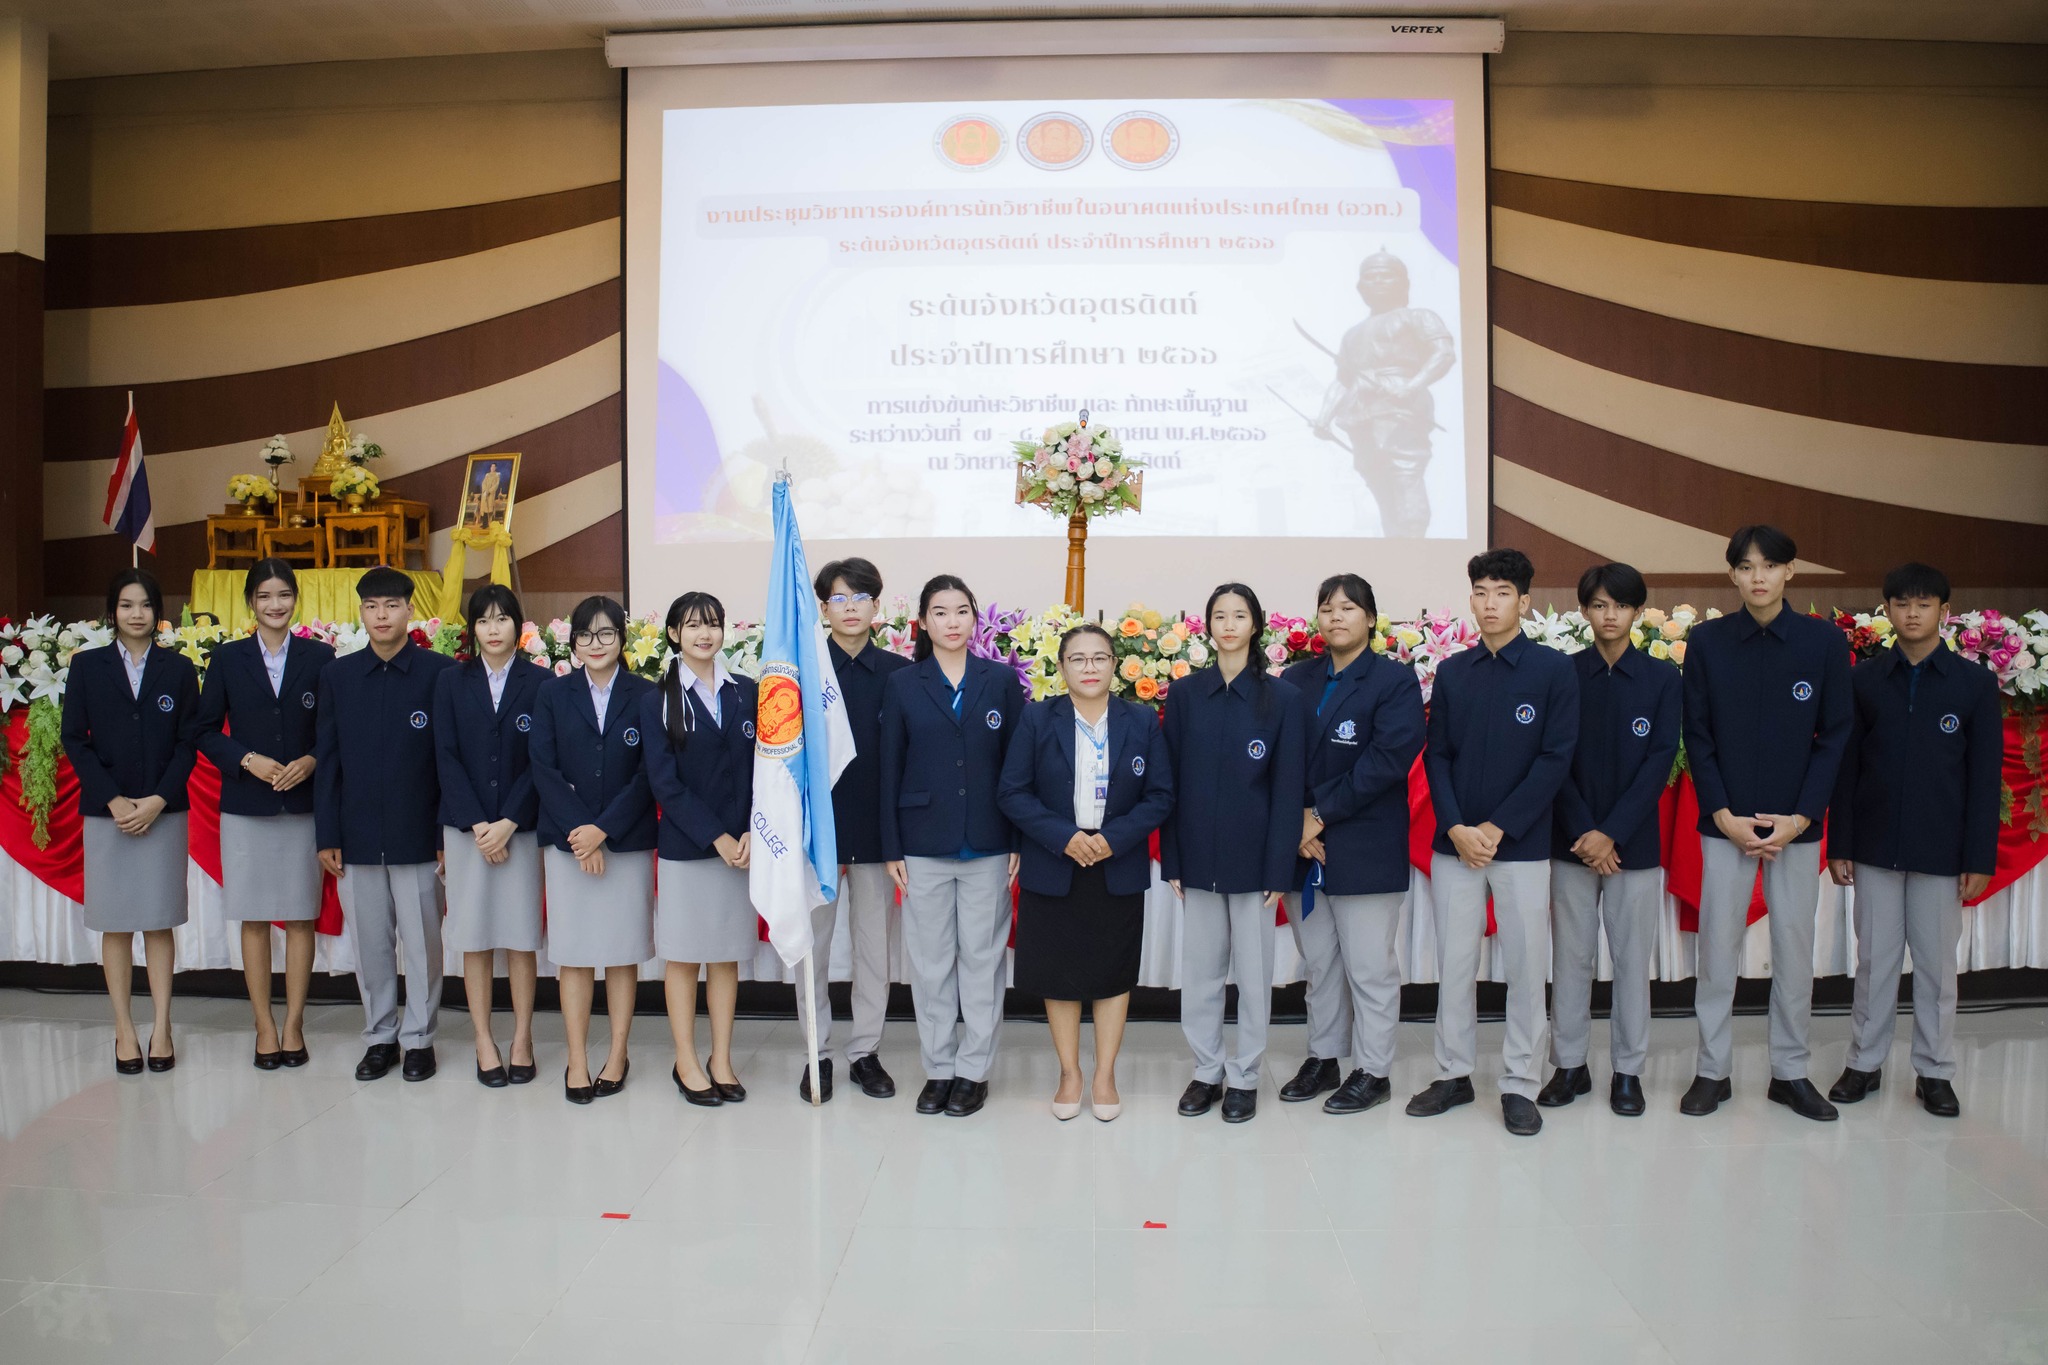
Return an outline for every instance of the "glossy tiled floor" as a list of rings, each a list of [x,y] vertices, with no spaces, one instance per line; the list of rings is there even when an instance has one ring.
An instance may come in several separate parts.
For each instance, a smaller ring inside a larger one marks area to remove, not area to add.
[[[438,1079],[356,1084],[355,1008],[317,1009],[307,1070],[256,1073],[241,1004],[181,1000],[176,1072],[117,1079],[103,998],[0,993],[0,1362],[291,1362],[717,1361],[722,1362],[1324,1361],[1795,1362],[2048,1362],[2048,1011],[1964,1017],[1961,1121],[1936,1121],[1911,1104],[1903,1036],[1882,1094],[1821,1126],[1764,1103],[1763,1020],[1739,1019],[1735,1105],[1707,1121],[1674,1112],[1692,1057],[1689,1019],[1656,1023],[1647,1118],[1617,1120],[1596,1096],[1548,1116],[1540,1138],[1508,1138],[1484,1073],[1479,1104],[1427,1122],[1401,1115],[1398,1099],[1429,1080],[1427,1026],[1403,1025],[1394,1105],[1345,1119],[1277,1102],[1268,1076],[1257,1121],[1237,1128],[1172,1112],[1188,1066],[1176,1026],[1133,1028],[1119,1121],[1054,1124],[1044,1109],[1056,1072],[1040,1025],[1009,1025],[989,1109],[969,1121],[914,1115],[915,1045],[909,1024],[891,1024],[884,1055],[904,1094],[880,1103],[846,1090],[815,1116],[795,1098],[801,1038],[793,1023],[741,1022],[737,1064],[753,1098],[718,1112],[686,1108],[669,1083],[664,1021],[640,1019],[631,1088],[586,1110],[562,1102],[560,1021],[543,1018],[540,1083],[493,1093],[473,1083],[466,1016],[446,1012]],[[1846,1021],[1820,1019],[1814,1075],[1827,1085],[1842,1064]],[[1282,1079],[1302,1048],[1300,1028],[1274,1030]]]

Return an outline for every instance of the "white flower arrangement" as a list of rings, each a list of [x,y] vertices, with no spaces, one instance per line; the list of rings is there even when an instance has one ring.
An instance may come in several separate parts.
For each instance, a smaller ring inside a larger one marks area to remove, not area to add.
[[[361,431],[355,431],[351,436],[346,452],[347,458],[352,464],[360,466],[374,460],[381,459],[385,452],[383,447]]]
[[[338,472],[331,481],[330,492],[336,499],[358,494],[366,500],[375,499],[381,493],[381,486],[365,465],[351,463]]]
[[[1077,510],[1092,518],[1141,507],[1143,461],[1125,456],[1119,439],[1108,427],[1089,429],[1084,422],[1065,422],[1047,429],[1038,442],[1022,441],[1014,443],[1017,466],[1017,501],[1043,507],[1058,517],[1071,517]]]
[[[269,439],[261,449],[260,458],[275,471],[283,466],[294,462],[296,458],[286,437],[281,433]]]
[[[266,502],[275,501],[278,495],[277,489],[271,480],[263,475],[249,474],[237,474],[230,477],[227,486],[228,497],[231,501],[240,502],[261,501]]]

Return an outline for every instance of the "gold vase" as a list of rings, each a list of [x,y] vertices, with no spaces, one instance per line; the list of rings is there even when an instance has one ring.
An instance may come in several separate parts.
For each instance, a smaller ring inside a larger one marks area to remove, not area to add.
[[[342,500],[351,512],[362,512],[365,502],[365,496],[360,493],[351,493],[343,495]]]
[[[250,497],[242,501],[242,514],[246,516],[255,516],[260,514],[263,499],[256,497]]]

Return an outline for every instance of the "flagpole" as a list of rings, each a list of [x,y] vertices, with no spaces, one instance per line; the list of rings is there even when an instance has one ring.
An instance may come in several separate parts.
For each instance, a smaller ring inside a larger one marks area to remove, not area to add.
[[[815,1109],[823,1103],[816,1012],[814,950],[805,954],[802,964],[802,998],[812,1006],[804,1012],[806,1024],[806,1037],[809,1068],[811,1105]]]
[[[131,539],[131,569],[139,569],[139,544]],[[132,389],[126,394],[129,417],[133,417],[133,398]]]

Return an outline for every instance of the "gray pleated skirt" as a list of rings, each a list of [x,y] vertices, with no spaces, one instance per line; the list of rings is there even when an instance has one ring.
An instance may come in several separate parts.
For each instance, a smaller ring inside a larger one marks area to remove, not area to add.
[[[318,862],[314,818],[312,814],[282,814],[263,818],[222,813],[220,817],[223,915],[227,920],[316,921],[321,903],[321,870]]]
[[[655,933],[655,954],[667,961],[703,963],[751,960],[759,946],[756,912],[751,902],[748,871],[731,867],[715,855],[702,860],[660,860]]]
[[[121,834],[111,817],[83,818],[84,927],[102,933],[128,933],[176,928],[188,918],[187,878],[188,848],[187,813],[161,813],[143,836]]]
[[[583,872],[572,854],[549,846],[544,852],[549,957],[559,966],[602,968],[642,963],[655,956],[652,935],[653,851],[623,853],[607,848],[605,873],[599,878]]]
[[[445,872],[447,916],[443,931],[444,948],[450,953],[499,950],[536,951],[541,943],[541,848],[531,832],[515,833],[507,846],[507,861],[495,865],[485,862],[469,830],[444,827]],[[571,860],[571,873],[588,881]]]

